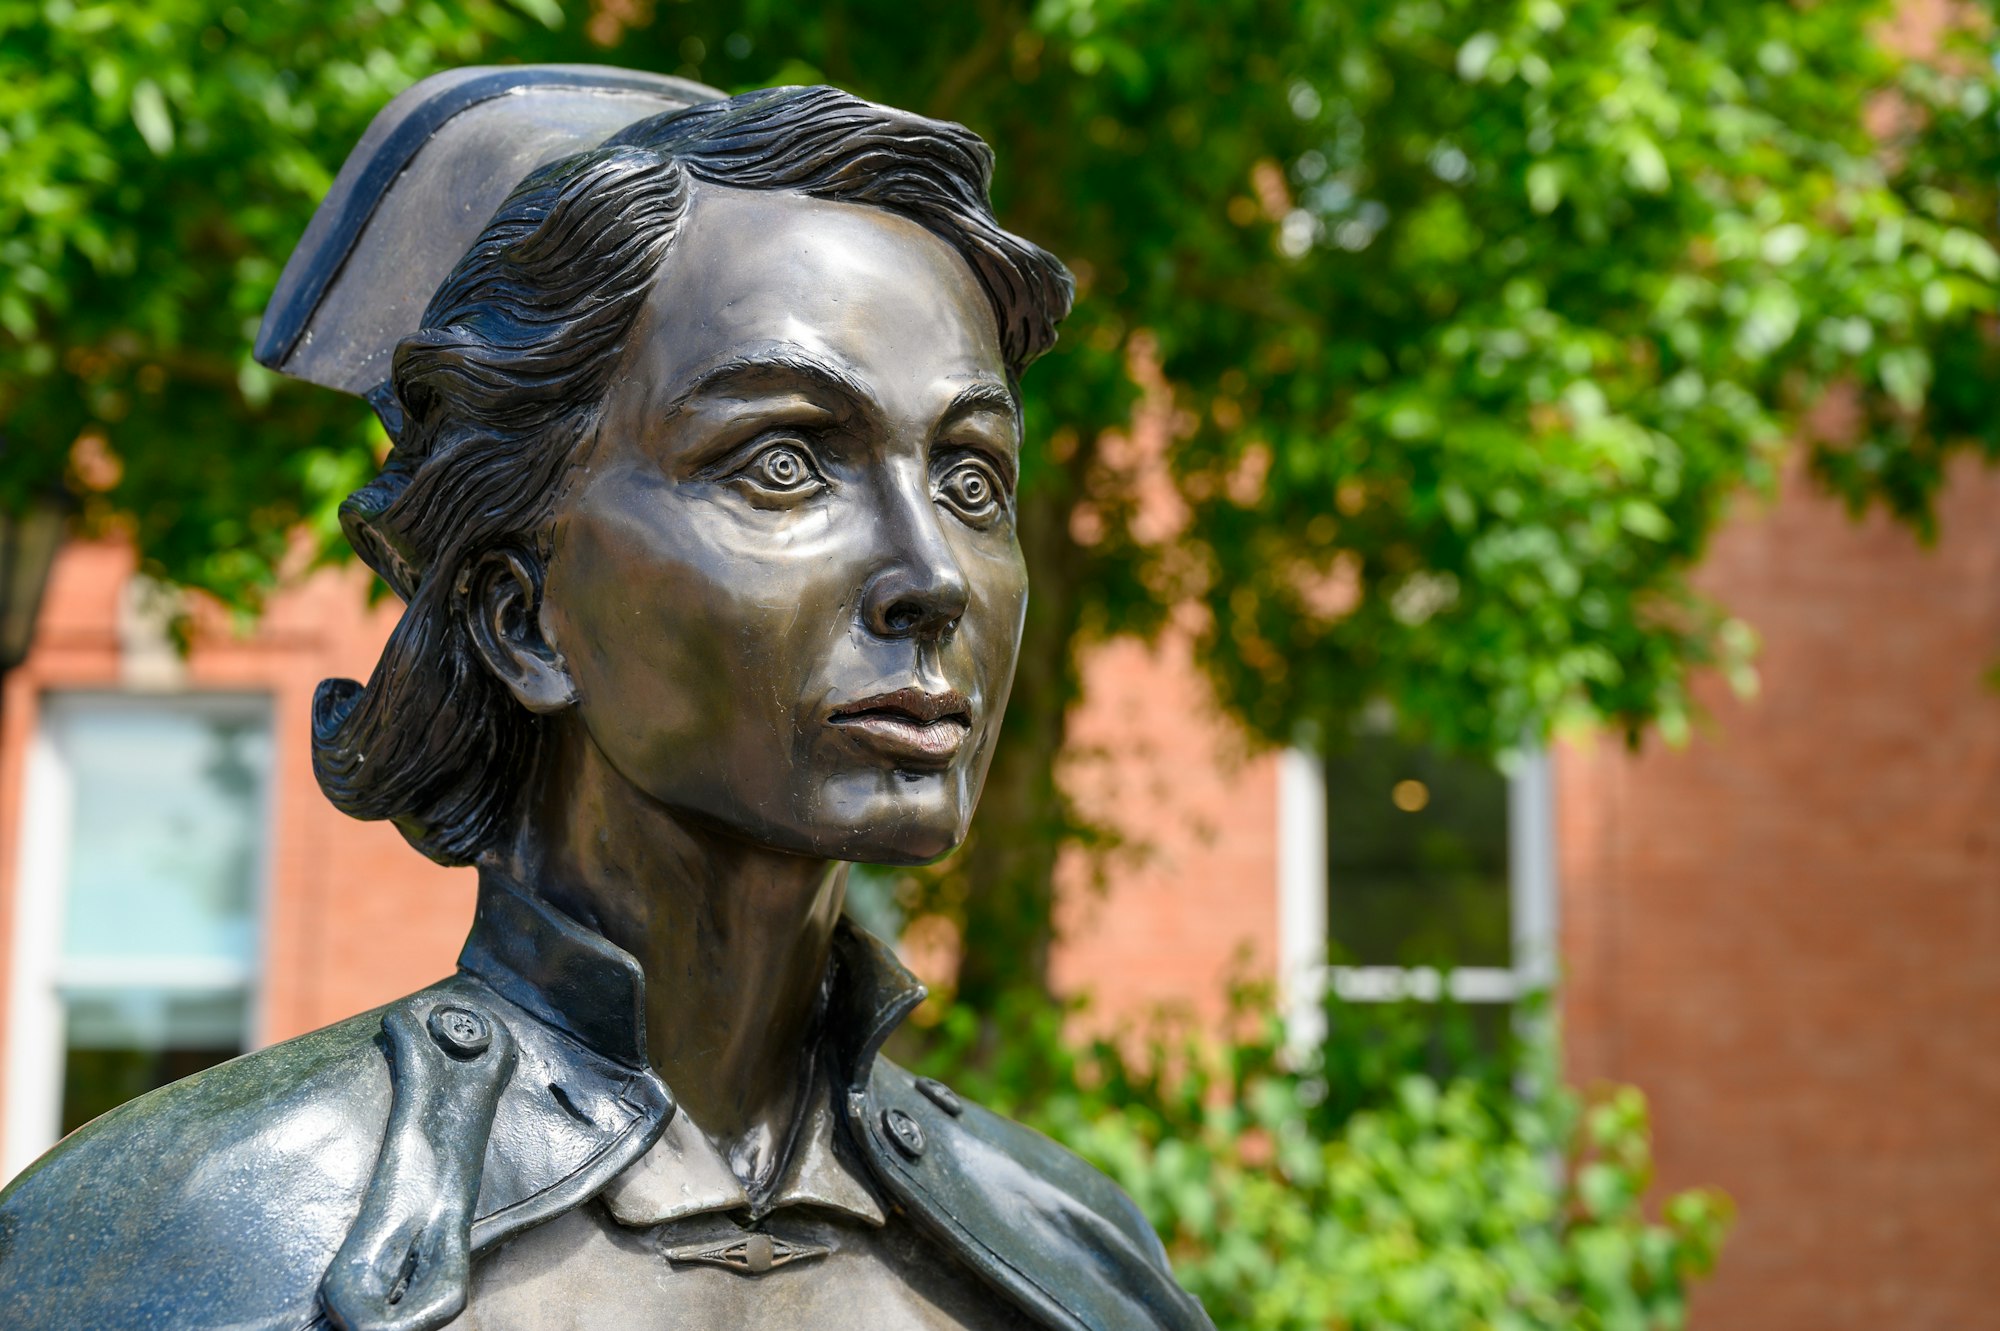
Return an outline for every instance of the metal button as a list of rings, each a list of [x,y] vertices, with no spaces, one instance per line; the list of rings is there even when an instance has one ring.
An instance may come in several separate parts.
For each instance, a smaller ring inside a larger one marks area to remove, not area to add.
[[[929,1077],[920,1077],[915,1080],[915,1087],[928,1099],[947,1114],[954,1117],[962,1115],[964,1111],[964,1103],[948,1086],[937,1080]]]
[[[434,1040],[449,1054],[458,1059],[471,1059],[485,1052],[491,1044],[492,1032],[486,1019],[468,1008],[445,1004],[434,1009],[428,1019],[427,1026]]]
[[[905,1157],[913,1161],[921,1157],[927,1147],[921,1127],[913,1117],[900,1108],[890,1108],[883,1111],[882,1120],[884,1129],[890,1140]]]

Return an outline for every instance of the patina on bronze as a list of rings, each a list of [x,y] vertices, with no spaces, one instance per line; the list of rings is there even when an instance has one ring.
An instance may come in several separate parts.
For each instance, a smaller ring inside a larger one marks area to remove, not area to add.
[[[284,274],[257,351],[275,369],[368,398],[395,439],[380,476],[342,509],[353,544],[409,604],[370,681],[324,684],[313,715],[314,762],[325,791],[348,814],[392,821],[432,859],[479,866],[479,910],[455,975],[395,1005],[192,1077],[88,1124],[0,1193],[0,1323],[10,1327],[864,1327],[1207,1328],[1142,1217],[1115,1185],[1058,1146],[880,1058],[880,1044],[923,995],[889,950],[842,917],[847,862],[925,862],[965,836],[1008,696],[1027,594],[1012,505],[1022,444],[1018,375],[1052,343],[1072,288],[1059,262],[994,224],[986,197],[991,154],[970,132],[815,87],[738,96],[627,71],[559,67],[461,71],[422,83],[387,108],[352,156]]]

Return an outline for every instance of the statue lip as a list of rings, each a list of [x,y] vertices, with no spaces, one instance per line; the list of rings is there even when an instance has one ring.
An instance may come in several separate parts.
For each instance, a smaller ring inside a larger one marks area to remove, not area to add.
[[[907,687],[837,705],[829,714],[829,722],[851,732],[893,758],[943,763],[953,757],[971,731],[971,704],[965,695],[953,689],[935,693],[917,687]]]

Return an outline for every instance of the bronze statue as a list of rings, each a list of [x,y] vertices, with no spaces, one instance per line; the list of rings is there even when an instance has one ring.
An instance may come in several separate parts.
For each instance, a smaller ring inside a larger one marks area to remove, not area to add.
[[[1022,441],[1017,376],[1052,343],[1073,287],[1056,259],[995,225],[986,197],[991,153],[970,132],[815,87],[721,96],[678,80],[584,66],[461,71],[421,83],[386,109],[354,152],[283,275],[257,350],[275,369],[368,397],[395,441],[381,474],[342,509],[353,544],[409,604],[370,681],[323,684],[311,723],[315,766],[329,798],[352,816],[391,820],[432,859],[479,867],[480,904],[456,975],[386,1008],[212,1069],[122,1107],[76,1132],[0,1194],[0,1324],[10,1328],[396,1328],[860,1327],[1208,1328],[1143,1217],[1110,1181],[1055,1144],[877,1056],[923,991],[887,948],[842,918],[846,862],[922,863],[964,837],[1007,699],[1028,594],[1012,506]]]

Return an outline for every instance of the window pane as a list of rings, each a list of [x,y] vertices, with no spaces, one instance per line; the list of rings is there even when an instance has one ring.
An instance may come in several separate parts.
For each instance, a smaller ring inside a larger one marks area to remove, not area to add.
[[[72,781],[73,805],[64,954],[66,958],[151,957],[249,962],[254,952],[255,887],[263,852],[263,790],[271,761],[267,718],[237,708],[72,698],[51,708],[56,740]]]
[[[1327,760],[1329,927],[1335,947],[1352,963],[1367,965],[1509,966],[1510,956],[1506,778],[1489,763],[1452,757],[1384,735],[1362,735]]]
[[[268,708],[256,700],[190,697],[146,698],[71,694],[50,699],[44,715],[69,789],[63,951],[57,971],[64,1007],[65,1057],[60,1127],[66,1133],[127,1100],[241,1053],[246,1045],[271,754]]]
[[[245,992],[177,993],[155,989],[74,993],[66,995],[67,1032],[61,1130],[65,1134],[130,1099],[242,1053],[247,1020]]]

